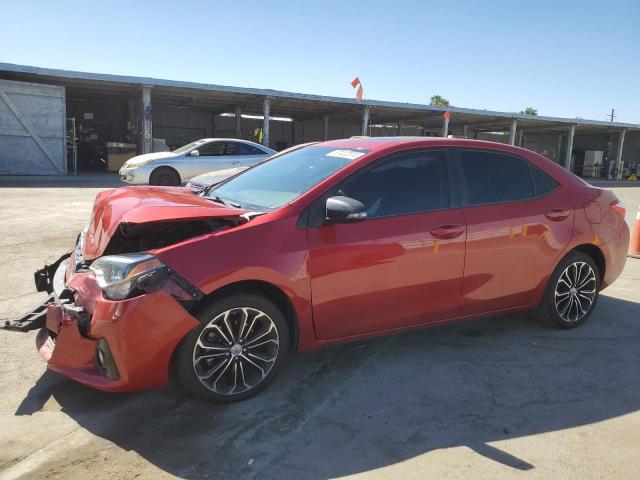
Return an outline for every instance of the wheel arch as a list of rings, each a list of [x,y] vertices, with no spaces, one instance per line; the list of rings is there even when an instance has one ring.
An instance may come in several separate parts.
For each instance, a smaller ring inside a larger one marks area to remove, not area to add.
[[[170,165],[162,164],[157,166],[150,172],[149,177],[149,183],[151,183],[151,177],[157,172],[161,170],[169,170],[176,174],[179,180],[179,183],[182,184],[182,177],[176,168]]]
[[[297,351],[299,340],[299,330],[298,315],[290,298],[281,288],[274,284],[263,280],[239,280],[225,285],[205,295],[189,312],[195,317],[203,308],[219,299],[231,294],[244,293],[249,293],[258,294],[263,296],[274,302],[284,315],[288,326],[290,336],[289,349],[289,353]],[[169,364],[168,375],[171,383],[177,384],[176,361],[180,346],[185,340],[187,336],[186,334],[173,350]]]
[[[293,352],[297,350],[299,329],[298,322],[298,316],[293,303],[290,298],[281,288],[274,284],[263,280],[242,280],[227,284],[209,293],[203,297],[196,308],[196,312],[215,301],[231,294],[244,293],[250,293],[262,295],[275,303],[282,312],[289,328],[290,342],[289,351]]]
[[[606,269],[606,260],[603,252],[599,247],[591,243],[579,243],[566,250],[557,260],[553,265],[553,267],[543,282],[542,281],[536,294],[535,299],[532,304],[534,307],[540,305],[543,299],[553,275],[558,266],[567,256],[574,252],[580,252],[585,254],[592,258],[598,267],[601,285],[604,280]]]
[[[585,254],[591,257],[594,261],[598,267],[600,279],[601,284],[604,281],[606,269],[606,260],[604,254],[600,248],[594,244],[584,243],[574,247],[564,255],[560,261],[566,257],[569,253],[577,251]]]

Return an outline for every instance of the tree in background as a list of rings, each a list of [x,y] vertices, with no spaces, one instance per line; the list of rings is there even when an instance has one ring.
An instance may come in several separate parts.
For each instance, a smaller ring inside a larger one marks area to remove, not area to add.
[[[538,113],[536,109],[532,107],[528,106],[523,110],[518,113],[528,115],[534,116],[538,115]]]
[[[430,105],[442,107],[447,107],[450,105],[448,100],[445,98],[439,95],[433,95],[430,100]]]

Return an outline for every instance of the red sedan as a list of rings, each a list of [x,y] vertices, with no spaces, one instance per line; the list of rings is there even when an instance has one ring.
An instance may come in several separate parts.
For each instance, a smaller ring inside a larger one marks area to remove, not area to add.
[[[489,142],[436,138],[361,138],[318,143],[272,158],[196,195],[186,188],[125,187],[98,194],[89,226],[79,237],[74,249],[54,264],[36,272],[36,289],[49,292],[51,296],[32,312],[4,327],[15,330],[40,329],[37,344],[50,369],[90,386],[107,391],[130,391],[164,385],[172,369],[186,391],[220,403],[250,397],[270,383],[290,352],[320,348],[330,344],[502,313],[528,311],[560,329],[580,326],[594,310],[600,290],[611,284],[624,269],[629,239],[622,203],[609,191],[592,187],[556,164],[531,151]]]

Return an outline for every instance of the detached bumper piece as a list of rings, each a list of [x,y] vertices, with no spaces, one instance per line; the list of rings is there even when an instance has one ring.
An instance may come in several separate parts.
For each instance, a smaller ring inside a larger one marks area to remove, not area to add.
[[[54,302],[54,295],[50,294],[48,298],[38,305],[31,311],[27,313],[18,319],[5,321],[4,325],[1,325],[0,328],[7,330],[19,332],[26,332],[44,327],[46,323],[47,313],[47,309],[50,304]]]
[[[39,270],[34,273],[34,279],[37,292],[38,291],[45,291],[48,293],[52,293],[54,289],[53,281],[55,273],[58,268],[63,261],[70,257],[70,254],[66,254],[59,258],[56,262],[51,265],[45,265],[45,267]]]

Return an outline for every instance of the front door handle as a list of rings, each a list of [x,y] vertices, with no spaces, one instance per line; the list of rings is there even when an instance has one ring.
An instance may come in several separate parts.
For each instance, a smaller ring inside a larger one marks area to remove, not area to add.
[[[441,225],[431,229],[430,232],[433,237],[440,239],[452,239],[457,237],[464,233],[465,229],[464,225]]]
[[[549,220],[554,221],[560,221],[564,220],[569,216],[569,212],[568,210],[560,209],[553,209],[546,212],[545,215]]]

